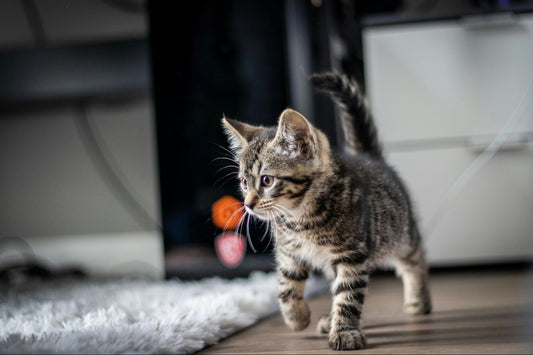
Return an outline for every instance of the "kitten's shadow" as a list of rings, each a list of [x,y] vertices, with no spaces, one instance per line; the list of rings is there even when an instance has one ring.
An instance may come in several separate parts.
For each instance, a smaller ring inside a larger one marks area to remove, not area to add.
[[[501,321],[527,317],[530,312],[527,312],[523,309],[519,309],[515,307],[498,307],[496,308],[457,309],[455,310],[439,311],[426,315],[409,316],[405,321],[369,324],[364,326],[364,329],[369,330],[380,329],[390,327],[408,326],[412,325],[421,324],[457,323],[464,321]],[[530,319],[533,314],[529,314]]]
[[[303,339],[308,340],[321,340],[329,337],[328,336],[327,334],[314,334],[312,335],[307,335],[303,337]]]
[[[495,342],[514,342],[528,339],[527,328],[523,324],[529,324],[533,319],[532,310],[516,307],[497,307],[495,308],[461,309],[436,312],[427,316],[416,316],[404,321],[375,324],[366,326],[368,342],[368,348],[373,348],[387,346],[394,346],[410,344],[431,344],[435,345],[450,344],[462,345],[473,344],[485,344]]]

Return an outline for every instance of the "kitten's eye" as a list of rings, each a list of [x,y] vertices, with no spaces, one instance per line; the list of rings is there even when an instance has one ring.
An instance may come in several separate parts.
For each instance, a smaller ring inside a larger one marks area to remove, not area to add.
[[[271,176],[267,175],[263,175],[261,178],[261,184],[265,187],[271,187],[274,182],[274,178]]]
[[[248,189],[247,188],[247,182],[246,178],[243,177],[241,180],[241,184],[244,190]]]

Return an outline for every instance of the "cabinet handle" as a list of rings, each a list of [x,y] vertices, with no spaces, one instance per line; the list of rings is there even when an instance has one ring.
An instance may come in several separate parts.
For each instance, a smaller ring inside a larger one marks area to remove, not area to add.
[[[529,145],[533,143],[533,132],[528,134],[514,134],[510,136],[499,146],[498,151],[517,151],[525,149]],[[492,143],[494,137],[487,139],[487,137],[472,137],[467,140],[467,145],[471,152],[479,154],[486,150]]]

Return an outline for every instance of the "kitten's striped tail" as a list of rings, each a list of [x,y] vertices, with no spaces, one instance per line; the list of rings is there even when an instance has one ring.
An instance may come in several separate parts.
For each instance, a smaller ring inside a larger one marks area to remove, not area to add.
[[[329,95],[338,106],[340,110],[340,117],[344,134],[346,150],[354,154],[360,152],[364,152],[377,158],[382,159],[382,151],[378,140],[377,133],[368,103],[359,86],[354,80],[350,80],[347,76],[333,72],[325,72],[311,75],[310,80],[312,85],[319,91],[324,92]]]

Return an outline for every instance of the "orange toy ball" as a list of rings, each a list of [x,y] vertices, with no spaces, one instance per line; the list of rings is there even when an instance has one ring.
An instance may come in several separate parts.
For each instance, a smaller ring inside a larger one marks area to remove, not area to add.
[[[214,224],[219,228],[226,230],[235,230],[238,226],[244,213],[242,207],[242,203],[237,199],[231,196],[223,196],[212,205],[212,219]]]

